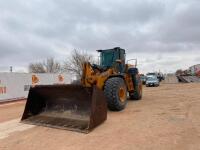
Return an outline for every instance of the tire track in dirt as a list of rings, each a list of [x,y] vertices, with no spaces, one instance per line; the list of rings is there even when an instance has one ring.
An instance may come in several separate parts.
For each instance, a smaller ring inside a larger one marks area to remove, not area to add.
[[[31,125],[20,123],[20,119],[18,118],[19,119],[15,119],[1,123],[0,124],[0,139],[2,139],[6,138],[11,134],[15,132],[19,132],[22,131],[27,130],[34,127],[34,125]]]

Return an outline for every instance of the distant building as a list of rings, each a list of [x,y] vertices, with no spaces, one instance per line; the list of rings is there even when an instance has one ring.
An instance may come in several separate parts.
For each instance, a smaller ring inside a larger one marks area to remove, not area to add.
[[[189,71],[191,72],[191,75],[197,75],[200,71],[200,64],[199,64],[189,67]]]

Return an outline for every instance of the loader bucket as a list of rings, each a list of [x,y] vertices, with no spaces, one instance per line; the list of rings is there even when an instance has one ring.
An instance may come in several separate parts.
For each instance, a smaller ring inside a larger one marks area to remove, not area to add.
[[[70,85],[40,85],[30,88],[24,112],[21,121],[25,123],[57,128],[70,130],[82,132],[87,133],[95,127],[102,123],[102,122],[106,120],[107,116],[107,106],[105,97],[102,90],[98,89],[95,85],[93,88],[88,88],[78,85],[68,84]]]

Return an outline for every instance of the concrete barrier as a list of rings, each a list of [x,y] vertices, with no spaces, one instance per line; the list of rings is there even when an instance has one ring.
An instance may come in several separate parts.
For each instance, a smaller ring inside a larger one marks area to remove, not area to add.
[[[66,74],[38,74],[20,73],[0,73],[0,101],[4,101],[22,99],[26,98],[28,95],[28,93],[30,86],[35,85],[39,85],[58,84],[68,84],[72,81],[72,77],[70,75]]]

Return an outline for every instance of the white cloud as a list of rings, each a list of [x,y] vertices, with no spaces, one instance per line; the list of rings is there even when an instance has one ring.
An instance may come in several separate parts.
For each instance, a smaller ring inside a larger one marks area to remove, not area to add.
[[[86,50],[90,53],[94,53],[96,49],[101,49],[110,48],[118,46],[127,49],[127,57],[138,58],[143,72],[147,72],[153,70],[157,70],[174,71],[180,67],[185,68],[198,62],[197,53],[199,57],[200,37],[200,16],[199,12],[200,6],[200,1],[196,0],[169,0],[165,1],[157,0],[100,0],[97,1],[89,0],[76,1],[72,0],[45,0],[41,1],[37,0],[31,0],[27,1],[23,0],[7,1],[0,0],[0,54],[0,61],[1,59],[0,71],[12,65],[16,68],[22,68],[27,66],[30,62],[42,60],[48,57],[52,56],[59,60],[63,60],[74,48],[79,49]]]

